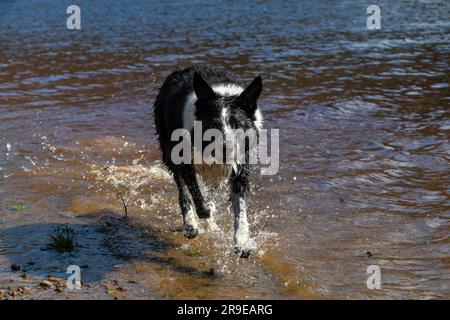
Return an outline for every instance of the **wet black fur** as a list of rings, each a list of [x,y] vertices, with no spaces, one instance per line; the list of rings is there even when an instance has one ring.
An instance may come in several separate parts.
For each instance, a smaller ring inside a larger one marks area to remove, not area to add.
[[[197,95],[196,110],[195,116],[197,120],[202,121],[203,131],[212,128],[222,130],[221,112],[223,105],[228,108],[230,117],[229,122],[230,127],[234,129],[240,128],[246,130],[254,127],[256,103],[262,88],[260,77],[255,78],[251,85],[238,97],[219,97],[208,86],[223,84],[234,84],[244,87],[242,83],[231,74],[212,67],[196,66],[173,72],[167,77],[158,94],[154,106],[154,119],[163,162],[173,174],[179,193],[179,203],[183,216],[188,211],[190,202],[187,191],[191,194],[199,218],[210,218],[210,212],[199,189],[195,174],[195,167],[190,164],[175,165],[171,159],[172,148],[179,142],[170,140],[172,132],[176,129],[183,128],[183,110],[188,97],[195,89]],[[246,147],[246,164],[238,165],[238,171],[232,173],[229,179],[232,195],[246,197],[250,189],[249,178],[248,151]],[[193,135],[191,131],[192,140]]]

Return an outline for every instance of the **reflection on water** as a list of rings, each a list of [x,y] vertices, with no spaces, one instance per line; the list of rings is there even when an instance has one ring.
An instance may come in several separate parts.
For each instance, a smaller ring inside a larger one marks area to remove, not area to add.
[[[65,5],[47,1],[2,1],[0,10],[0,290],[15,285],[33,285],[51,273],[64,277],[68,264],[79,264],[86,284],[80,292],[33,291],[34,298],[289,298],[446,298],[450,297],[449,188],[449,80],[450,26],[448,20],[449,1],[406,1],[380,2],[383,29],[372,33],[365,29],[366,2],[345,1],[333,5],[326,1],[259,1],[257,5],[237,2],[172,2],[134,1],[125,5],[117,1],[78,1],[82,11],[82,31],[67,31],[65,24]],[[258,240],[259,250],[250,260],[238,260],[232,253],[231,216],[224,197],[217,197],[223,209],[219,215],[220,235],[203,234],[193,241],[186,241],[179,231],[180,222],[173,180],[160,165],[150,109],[157,91],[168,72],[197,63],[218,64],[248,80],[261,73],[264,79],[264,93],[261,101],[267,127],[280,128],[280,171],[277,176],[260,178],[255,171],[256,186],[250,209],[252,230]],[[61,255],[47,249],[51,230],[66,223],[75,230],[81,244],[73,254]],[[383,290],[368,290],[366,268],[373,263],[381,267]],[[122,205],[115,196],[121,191],[128,204],[129,217],[124,221]],[[9,270],[11,264],[20,264],[29,277],[25,280]]]

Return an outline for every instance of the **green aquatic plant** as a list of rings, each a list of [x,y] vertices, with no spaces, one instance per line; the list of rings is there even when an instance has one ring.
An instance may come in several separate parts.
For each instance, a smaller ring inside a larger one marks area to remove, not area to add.
[[[28,209],[28,206],[24,204],[15,204],[10,206],[10,210],[15,211],[24,211]]]
[[[184,252],[187,256],[192,257],[193,257],[203,256],[203,253],[201,249],[197,248],[188,248],[190,249],[185,249]]]
[[[54,249],[59,252],[69,252],[73,251],[76,245],[75,235],[75,231],[73,229],[66,225],[62,226],[55,229],[55,234],[50,236],[52,240],[52,242],[50,246]]]

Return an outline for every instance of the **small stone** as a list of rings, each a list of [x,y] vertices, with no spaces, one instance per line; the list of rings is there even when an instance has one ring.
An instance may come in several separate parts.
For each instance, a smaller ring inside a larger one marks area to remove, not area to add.
[[[61,281],[62,281],[62,279],[58,277],[50,275],[49,275],[47,280],[53,283],[57,283]]]
[[[28,278],[28,275],[24,273],[25,274],[21,274],[20,277],[25,280],[26,279]]]
[[[17,291],[22,294],[28,291],[29,290],[28,287],[23,286],[19,286],[21,287],[18,287]]]
[[[53,283],[47,280],[43,280],[40,284],[40,286],[46,289],[51,288],[53,284],[51,284]]]
[[[56,284],[56,286],[55,291],[58,292],[62,292],[63,290],[66,286],[63,282],[60,282]]]

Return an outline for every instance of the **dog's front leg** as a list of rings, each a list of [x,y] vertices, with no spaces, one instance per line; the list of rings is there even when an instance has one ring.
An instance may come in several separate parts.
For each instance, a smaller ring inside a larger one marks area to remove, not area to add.
[[[231,179],[231,187],[232,189],[231,200],[234,213],[234,237],[235,251],[240,257],[247,258],[250,254],[252,250],[256,248],[256,244],[250,235],[246,209],[247,203],[246,199],[249,192],[248,168],[244,167],[241,167],[237,174],[234,174]]]
[[[179,173],[181,177],[186,184],[194,202],[196,210],[197,216],[202,219],[210,218],[211,214],[211,211],[208,205],[207,205],[201,192],[197,181],[195,172],[194,168],[190,165],[182,165],[179,169]]]
[[[188,192],[186,185],[180,175],[175,171],[174,176],[177,186],[179,194],[179,203],[183,218],[183,233],[186,238],[191,239],[195,238],[199,234],[198,228],[198,224],[196,216],[193,208],[189,199]]]

